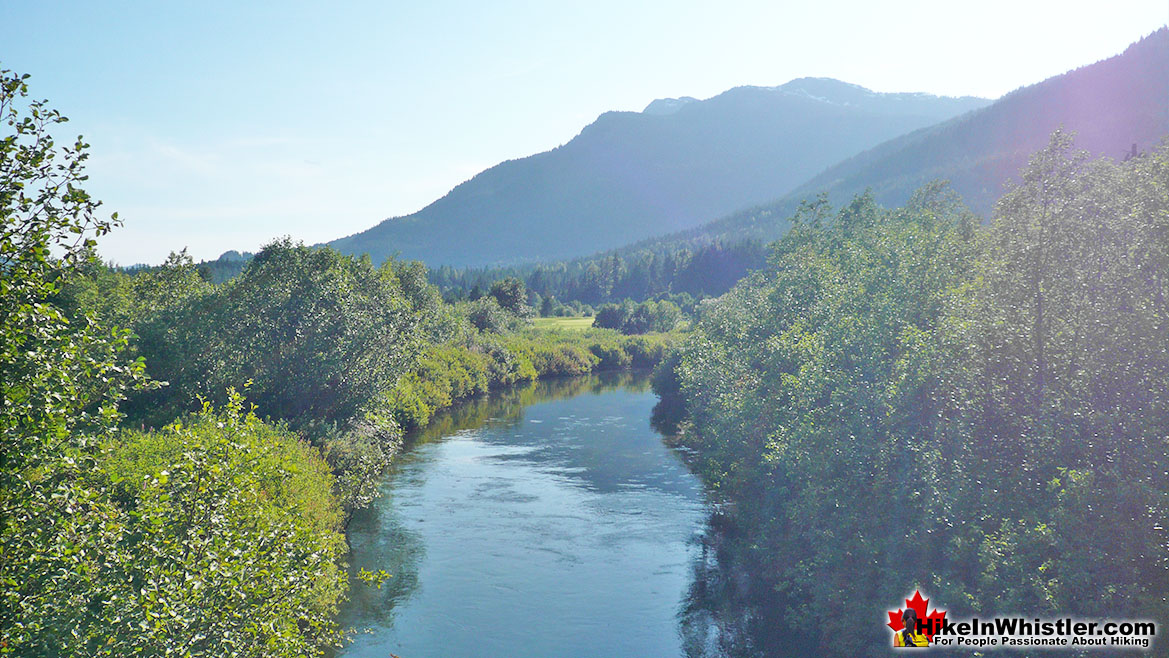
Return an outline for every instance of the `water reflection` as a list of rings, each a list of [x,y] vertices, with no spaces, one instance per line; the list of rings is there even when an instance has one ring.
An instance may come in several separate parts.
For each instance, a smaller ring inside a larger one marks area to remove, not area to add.
[[[544,381],[467,404],[439,416],[418,436],[383,485],[383,495],[373,508],[354,518],[350,528],[352,568],[384,569],[395,576],[379,590],[355,582],[350,602],[340,614],[343,625],[366,630],[342,654],[348,656],[466,656],[697,655],[688,649],[686,601],[697,560],[701,560],[706,509],[702,487],[648,425],[654,401],[645,376],[615,373],[604,376]]]
[[[588,376],[548,378],[511,387],[460,403],[454,407],[438,412],[427,426],[407,437],[408,447],[447,437],[461,430],[479,428],[491,421],[502,427],[512,426],[521,421],[525,407],[541,402],[570,399],[586,393],[598,394],[621,389],[634,393],[644,393],[650,389],[649,372],[635,371],[611,371]]]
[[[679,616],[679,624],[685,655],[689,658],[740,658],[770,655],[781,645],[777,640],[775,644],[758,641],[768,633],[761,625],[763,621],[751,596],[750,580],[743,570],[735,568],[735,560],[729,553],[728,533],[721,527],[719,515],[712,515],[706,522],[706,532],[697,539],[701,547],[691,565],[691,583]]]
[[[355,514],[349,533],[351,543],[361,546],[363,558],[377,563],[377,567],[393,575],[378,588],[362,584],[353,586],[349,594],[351,606],[357,606],[372,613],[370,620],[380,626],[392,625],[393,610],[411,597],[418,587],[418,564],[424,555],[425,547],[419,534],[410,530],[403,522],[400,510],[392,508],[376,512],[368,509]],[[358,568],[365,565],[353,565]]]
[[[792,602],[781,593],[760,585],[751,575],[763,568],[756,563],[762,556],[749,547],[750,542],[738,535],[727,517],[713,511],[706,521],[704,533],[697,540],[701,546],[691,565],[691,583],[678,618],[686,657],[691,658],[793,658],[819,654],[818,635],[791,631]]]

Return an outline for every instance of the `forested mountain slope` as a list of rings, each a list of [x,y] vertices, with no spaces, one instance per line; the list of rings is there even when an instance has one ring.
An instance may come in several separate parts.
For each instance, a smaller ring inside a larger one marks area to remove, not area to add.
[[[566,145],[526,158],[504,162],[477,175],[415,214],[387,220],[367,231],[329,243],[346,254],[369,253],[376,263],[395,253],[431,265],[474,266],[572,258],[694,226],[734,210],[775,199],[830,165],[888,139],[986,105],[989,101],[976,98],[942,98],[924,94],[883,94],[831,79],[801,78],[777,87],[739,87],[702,102],[687,98],[654,100],[643,112],[606,112]]]
[[[1126,159],[1134,146],[1142,153],[1169,135],[1169,29],[1161,28],[1114,57],[1012,92],[993,104],[945,122],[898,137],[826,169],[783,198],[729,215],[700,227],[650,239],[564,263],[548,263],[505,272],[524,277],[530,289],[562,299],[609,300],[615,293],[644,298],[667,293],[720,294],[748,269],[759,266],[758,246],[782,236],[801,202],[826,192],[833,203],[839,205],[870,188],[876,201],[890,207],[904,204],[914,191],[937,179],[948,180],[970,208],[985,217],[1006,183],[1023,167],[1029,154],[1041,149],[1058,127],[1074,133],[1076,145],[1096,156]],[[505,274],[488,270],[459,274],[446,271],[436,282],[445,288],[483,284]],[[711,252],[718,258],[698,257]]]
[[[1148,150],[1169,133],[1169,29],[1163,28],[1128,47],[1124,53],[1014,91],[989,106],[933,126],[900,136],[828,168],[779,201],[720,219],[698,229],[655,240],[639,247],[665,246],[680,241],[751,238],[776,239],[787,227],[786,221],[801,201],[826,191],[834,204],[843,202],[866,189],[871,189],[877,201],[889,206],[901,205],[919,188],[933,179],[946,179],[972,209],[985,216],[1004,189],[1004,184],[1026,164],[1028,156],[1046,145],[1051,133],[1060,128],[1075,133],[1077,146],[1096,156],[1124,159],[1135,145],[1138,151]]]

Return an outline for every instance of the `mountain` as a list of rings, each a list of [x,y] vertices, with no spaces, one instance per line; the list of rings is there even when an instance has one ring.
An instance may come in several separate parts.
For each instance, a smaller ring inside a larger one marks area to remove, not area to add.
[[[369,230],[328,243],[346,254],[368,253],[377,262],[395,253],[432,265],[478,266],[576,257],[669,232],[689,228],[729,212],[779,197],[826,167],[895,136],[983,107],[990,101],[976,98],[945,98],[922,94],[883,94],[828,78],[801,78],[777,87],[737,87],[705,101],[688,98],[654,100],[641,112],[611,112],[603,114],[567,144],[547,152],[499,164],[481,173],[415,214],[386,220]]]
[[[693,230],[652,240],[638,247],[660,248],[673,242],[725,240],[742,238],[775,239],[786,227],[786,221],[801,201],[825,191],[836,205],[869,188],[884,206],[902,205],[914,191],[931,180],[946,179],[972,209],[986,217],[1008,181],[1017,175],[1032,154],[1046,146],[1053,131],[1061,128],[1075,133],[1077,146],[1095,155],[1123,159],[1135,148],[1142,151],[1169,135],[1169,28],[1161,28],[1113,57],[1011,92],[991,105],[938,124],[902,135],[829,167],[780,200],[729,216]]]
[[[530,265],[522,268],[436,273],[434,279],[448,288],[460,288],[510,275],[524,277],[530,290],[568,300],[583,291],[603,301],[611,301],[607,289],[644,298],[667,293],[718,294],[730,287],[731,279],[759,262],[753,246],[781,237],[800,202],[824,191],[837,206],[869,188],[880,202],[893,208],[904,203],[915,190],[931,180],[947,179],[973,210],[987,216],[1007,181],[1016,176],[1031,155],[1048,144],[1051,133],[1060,127],[1076,132],[1078,146],[1098,156],[1127,157],[1135,145],[1139,152],[1169,136],[1169,29],[1163,28],[1128,47],[1124,53],[1014,91],[993,104],[939,124],[899,136],[824,170],[781,199],[728,215],[703,226],[653,238],[567,262]],[[596,292],[598,279],[610,288]]]

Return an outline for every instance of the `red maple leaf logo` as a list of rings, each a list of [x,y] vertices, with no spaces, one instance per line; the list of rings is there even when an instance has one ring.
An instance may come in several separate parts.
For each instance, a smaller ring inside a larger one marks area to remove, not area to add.
[[[934,630],[939,629],[946,615],[945,611],[939,611],[935,608],[932,613],[926,614],[929,600],[922,597],[919,591],[915,591],[914,598],[905,600],[906,606],[915,610],[918,619],[924,623],[922,631],[929,641],[933,642]],[[902,618],[905,608],[900,608],[896,612],[888,611],[890,621],[886,624],[894,631],[898,632],[904,629],[904,623]]]

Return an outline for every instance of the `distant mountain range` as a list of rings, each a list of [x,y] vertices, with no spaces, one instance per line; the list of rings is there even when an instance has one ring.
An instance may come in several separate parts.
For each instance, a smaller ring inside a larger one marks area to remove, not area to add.
[[[801,78],[777,87],[739,87],[704,101],[687,97],[652,101],[642,112],[606,112],[570,142],[551,151],[502,163],[481,173],[415,214],[384,221],[371,229],[328,243],[344,253],[369,254],[376,263],[392,255],[421,260],[430,265],[478,266],[552,260],[577,257],[667,233],[691,228],[733,211],[779,198],[827,167],[889,139],[986,106],[991,101],[972,97],[950,98],[921,94],[885,94],[831,79]]]
[[[1135,147],[1139,152],[1169,136],[1169,29],[1163,28],[1128,47],[1124,53],[1014,91],[990,105],[933,126],[902,135],[829,167],[777,201],[733,214],[692,230],[653,239],[634,247],[660,249],[671,244],[777,238],[787,228],[787,220],[801,201],[824,191],[837,205],[870,188],[879,202],[891,207],[903,204],[915,190],[931,180],[946,179],[972,209],[986,217],[1009,179],[1015,178],[1033,153],[1046,146],[1053,131],[1060,128],[1076,133],[1076,146],[1096,155],[1122,159]]]

